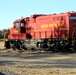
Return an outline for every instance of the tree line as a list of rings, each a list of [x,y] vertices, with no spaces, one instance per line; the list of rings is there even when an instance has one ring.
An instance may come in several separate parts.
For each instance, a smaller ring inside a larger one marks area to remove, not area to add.
[[[4,30],[0,30],[0,40],[5,38],[4,37],[4,36],[7,37],[9,32],[9,29],[2,29]],[[5,36],[6,31],[7,33]]]

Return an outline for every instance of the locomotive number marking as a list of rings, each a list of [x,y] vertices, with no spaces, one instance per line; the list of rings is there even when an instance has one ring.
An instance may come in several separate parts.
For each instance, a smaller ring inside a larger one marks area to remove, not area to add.
[[[19,31],[17,30],[13,31],[17,33]]]

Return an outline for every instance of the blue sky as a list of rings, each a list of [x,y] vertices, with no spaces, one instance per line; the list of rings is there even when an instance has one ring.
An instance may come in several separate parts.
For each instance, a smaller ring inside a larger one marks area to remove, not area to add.
[[[33,14],[48,14],[59,13],[71,11],[76,11],[76,0],[0,0],[0,30],[9,28],[13,25],[13,21],[19,18],[21,18],[21,16],[26,17],[27,17]]]

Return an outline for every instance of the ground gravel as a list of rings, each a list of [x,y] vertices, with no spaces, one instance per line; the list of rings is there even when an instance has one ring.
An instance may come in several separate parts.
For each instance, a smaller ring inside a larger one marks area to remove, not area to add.
[[[39,52],[37,51],[33,52],[28,52],[30,51],[26,52],[22,52],[17,50],[15,51],[11,50],[13,49],[7,50],[3,49],[4,47],[3,48],[3,43],[0,43],[1,44],[0,47],[1,45],[0,50],[0,75],[76,75],[76,53],[54,53],[46,51],[46,52],[43,51]]]

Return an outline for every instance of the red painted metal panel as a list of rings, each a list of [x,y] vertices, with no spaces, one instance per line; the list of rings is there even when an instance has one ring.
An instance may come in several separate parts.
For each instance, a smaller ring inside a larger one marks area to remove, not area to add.
[[[55,14],[47,15],[33,15],[28,18],[29,19],[25,18],[23,18],[26,20],[24,20],[26,23],[25,27],[26,29],[26,33],[22,34],[21,32],[20,34],[19,28],[17,31],[15,28],[11,28],[10,31],[9,38],[13,38],[13,39],[17,38],[18,39],[23,38],[21,39],[26,38],[26,34],[28,34],[33,38],[58,38],[58,37],[62,38],[69,37],[69,33],[70,35],[70,37],[74,34],[75,37],[76,35],[75,33],[73,33],[75,28],[76,28],[76,12],[68,12],[66,13]],[[16,22],[17,21],[18,22],[24,19],[18,19],[20,20],[13,21]]]

